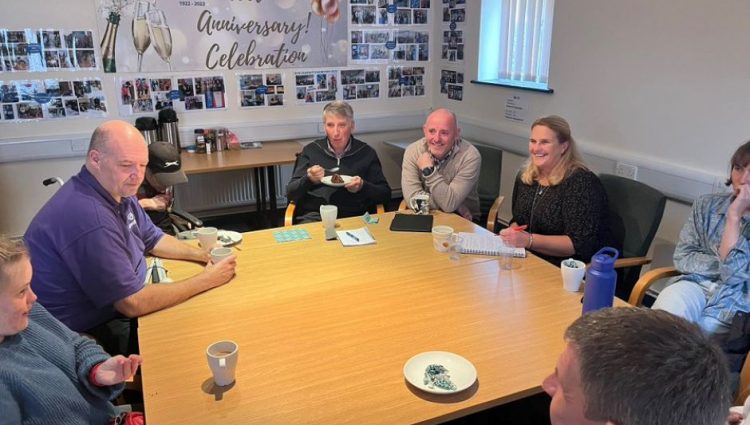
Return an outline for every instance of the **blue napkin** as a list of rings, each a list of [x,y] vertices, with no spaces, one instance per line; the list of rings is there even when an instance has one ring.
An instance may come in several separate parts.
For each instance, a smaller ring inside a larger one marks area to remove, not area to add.
[[[311,239],[311,238],[307,230],[303,229],[293,229],[291,230],[287,230],[277,231],[273,234],[276,241],[279,243],[301,240]]]

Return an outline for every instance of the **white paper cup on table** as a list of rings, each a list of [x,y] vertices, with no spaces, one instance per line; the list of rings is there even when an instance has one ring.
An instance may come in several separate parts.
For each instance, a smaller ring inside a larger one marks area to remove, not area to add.
[[[433,243],[434,248],[439,252],[448,252],[450,244],[449,241],[450,237],[453,233],[453,228],[448,226],[443,225],[439,225],[432,228]]]
[[[225,386],[229,385],[235,381],[235,372],[238,359],[239,347],[235,342],[226,340],[214,343],[209,346],[206,351],[208,363],[214,378],[214,382],[219,386]]]
[[[196,230],[195,234],[199,241],[201,246],[205,251],[209,251],[215,247],[217,241],[218,233],[218,229],[214,227],[204,227]]]
[[[231,255],[232,253],[232,249],[227,247],[219,247],[211,250],[210,253],[212,263],[216,264],[223,259]]]
[[[335,226],[337,215],[337,206],[333,205],[320,205],[320,212],[321,220],[325,229],[325,236],[327,240],[336,239]]]
[[[561,266],[561,270],[564,289],[571,292],[579,292],[583,278],[586,270],[586,266],[584,262],[570,258],[562,261]]]

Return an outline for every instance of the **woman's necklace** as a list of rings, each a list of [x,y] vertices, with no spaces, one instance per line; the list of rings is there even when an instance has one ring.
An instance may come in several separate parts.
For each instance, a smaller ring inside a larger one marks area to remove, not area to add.
[[[537,185],[535,188],[534,197],[533,197],[528,226],[527,231],[532,234],[532,227],[534,216],[535,208],[537,204],[537,200],[541,198],[547,190],[549,186],[542,186],[537,180]]]

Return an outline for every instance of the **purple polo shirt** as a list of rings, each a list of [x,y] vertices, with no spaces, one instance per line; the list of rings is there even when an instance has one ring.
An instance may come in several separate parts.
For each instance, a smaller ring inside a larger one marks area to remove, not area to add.
[[[24,237],[30,253],[33,270],[32,287],[42,305],[54,316],[75,331],[85,331],[119,316],[113,303],[135,293],[143,288],[147,269],[144,254],[150,251],[163,236],[163,232],[154,225],[139,205],[135,196],[124,198],[118,204],[85,167],[61,187],[34,217]]]

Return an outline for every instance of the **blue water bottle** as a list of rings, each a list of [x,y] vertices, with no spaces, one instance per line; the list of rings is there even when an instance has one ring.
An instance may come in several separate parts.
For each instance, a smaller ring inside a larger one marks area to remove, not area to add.
[[[586,272],[582,314],[604,308],[611,307],[613,303],[617,277],[616,271],[614,269],[614,264],[619,255],[618,249],[609,247],[604,247],[594,254]]]

